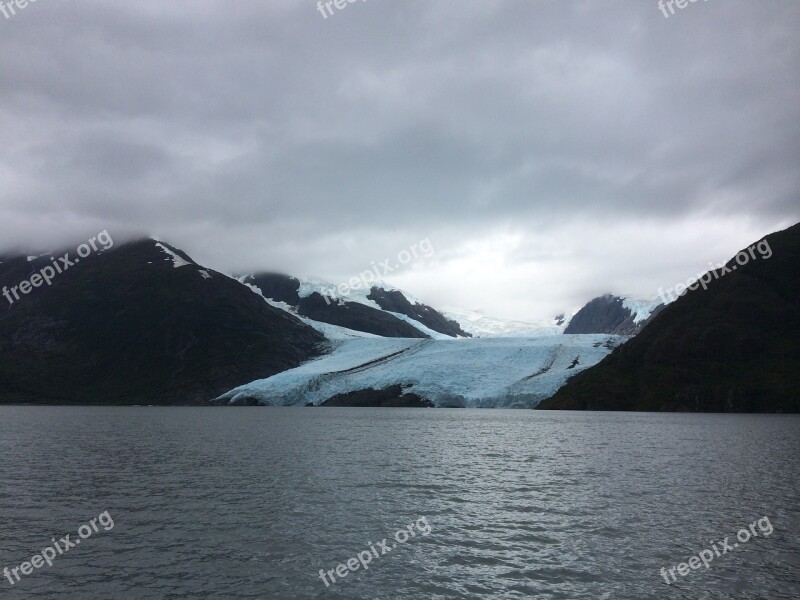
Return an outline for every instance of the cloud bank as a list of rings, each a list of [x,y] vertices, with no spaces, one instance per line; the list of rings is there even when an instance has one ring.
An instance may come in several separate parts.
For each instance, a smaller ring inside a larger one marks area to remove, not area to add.
[[[800,6],[797,2],[732,0],[695,3],[666,20],[654,1],[413,0],[357,2],[323,19],[313,0],[269,2],[143,1],[132,3],[39,1],[0,23],[0,248],[50,248],[107,228],[116,241],[126,235],[155,235],[183,248],[206,265],[231,272],[266,268],[341,282],[427,237],[437,253],[397,273],[389,280],[431,304],[475,309],[506,318],[537,319],[579,307],[592,295],[609,292],[649,297],[774,230],[800,220],[800,101]]]

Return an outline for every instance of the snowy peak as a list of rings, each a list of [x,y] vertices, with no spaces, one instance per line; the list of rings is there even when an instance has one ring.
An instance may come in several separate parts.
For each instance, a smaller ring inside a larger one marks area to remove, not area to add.
[[[386,284],[369,288],[338,286],[317,280],[303,280],[287,275],[272,273],[258,273],[238,278],[241,282],[250,285],[269,301],[285,303],[295,314],[323,323],[385,337],[412,338],[443,338],[468,337],[457,324],[451,322],[433,308],[420,303],[410,295]]]
[[[619,297],[611,294],[606,294],[590,301],[573,316],[565,330],[564,334],[608,334],[632,336],[638,334],[649,321],[665,307],[662,302]]]

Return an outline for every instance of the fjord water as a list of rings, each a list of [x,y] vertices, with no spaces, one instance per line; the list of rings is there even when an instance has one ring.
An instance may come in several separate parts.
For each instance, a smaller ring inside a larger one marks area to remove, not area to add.
[[[50,544],[107,509],[116,526],[96,534],[12,586],[4,577],[0,584],[4,598],[561,598],[565,599],[722,598],[797,598],[800,594],[800,422],[798,416],[575,413],[493,410],[437,410],[425,409],[0,407],[0,568],[18,566]],[[658,570],[675,566],[766,515],[775,530],[768,538],[761,534],[668,587]],[[430,534],[413,538],[327,588],[318,574],[344,562],[424,516],[431,527]]]

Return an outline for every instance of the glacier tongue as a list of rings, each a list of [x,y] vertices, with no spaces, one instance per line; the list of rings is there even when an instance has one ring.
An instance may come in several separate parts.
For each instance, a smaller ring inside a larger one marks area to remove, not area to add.
[[[617,346],[627,341],[627,337],[604,335],[557,335],[532,338],[509,338],[449,339],[363,338],[343,340],[336,344],[331,353],[288,371],[235,388],[217,399],[218,403],[236,403],[237,399],[253,398],[266,404],[291,405],[320,404],[334,395],[370,388],[381,389],[398,384],[440,406],[491,407],[531,407],[554,393],[570,376],[597,363]]]

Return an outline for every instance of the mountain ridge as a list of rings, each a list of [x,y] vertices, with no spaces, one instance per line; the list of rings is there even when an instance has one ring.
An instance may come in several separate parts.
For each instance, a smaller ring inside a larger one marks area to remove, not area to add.
[[[254,286],[264,298],[286,304],[299,314],[317,321],[386,337],[397,337],[422,338],[440,335],[453,338],[470,336],[460,325],[433,308],[420,302],[406,293],[382,282],[373,284],[369,289],[350,289],[344,294],[336,291],[336,287],[331,284],[304,280],[288,275],[277,273],[255,273],[239,277],[239,281]]]
[[[769,235],[761,241],[771,250],[768,259],[738,261],[747,252],[741,251],[721,269],[709,272],[707,285],[690,289],[660,312],[641,333],[593,367],[573,377],[551,397],[539,405],[540,409],[724,412],[800,412],[800,350],[796,341],[800,335],[800,223]]]
[[[186,253],[165,243],[147,239],[123,244],[92,256],[53,278],[52,284],[0,310],[0,403],[127,404],[202,404],[233,386],[294,367],[325,350],[326,337],[286,312],[270,306],[244,286],[224,274],[198,265]],[[48,254],[41,257],[6,257],[0,267],[0,283],[7,287],[31,276],[50,262]]]

